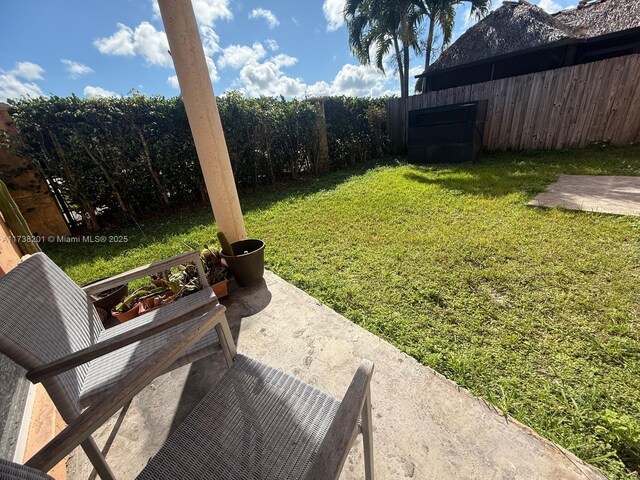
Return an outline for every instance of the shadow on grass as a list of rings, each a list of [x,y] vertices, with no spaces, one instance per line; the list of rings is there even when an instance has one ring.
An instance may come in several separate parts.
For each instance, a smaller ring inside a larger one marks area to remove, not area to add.
[[[479,163],[437,165],[412,165],[411,171],[404,174],[405,178],[410,181],[439,186],[448,190],[491,198],[517,193],[532,196],[543,191],[562,174],[611,175],[640,175],[640,161],[630,160],[640,157],[640,147],[592,147],[579,150],[572,150],[553,152],[505,152],[485,154]]]
[[[102,258],[106,260],[119,256],[132,249],[144,247],[159,243],[168,243],[172,237],[190,232],[208,225],[214,226],[213,214],[209,205],[184,209],[178,209],[165,215],[146,218],[138,221],[133,225],[100,234],[109,237],[118,236],[127,238],[126,242],[111,242],[101,243],[79,242],[46,244],[41,247],[60,266],[64,269]],[[355,166],[316,177],[307,177],[288,183],[265,187],[252,192],[240,192],[240,198],[243,214],[269,209],[273,204],[285,200],[301,199],[322,191],[331,191],[353,178],[361,175],[375,167],[398,164],[398,158],[389,157],[366,162]],[[185,245],[185,250],[189,248],[200,248],[200,245]]]

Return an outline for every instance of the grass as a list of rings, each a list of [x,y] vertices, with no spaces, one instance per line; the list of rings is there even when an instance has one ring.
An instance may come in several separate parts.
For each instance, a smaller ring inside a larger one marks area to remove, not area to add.
[[[420,167],[390,161],[246,196],[242,200],[248,232],[267,241],[267,267],[360,325],[452,379],[616,478],[637,478],[640,467],[640,218],[527,207],[525,203],[561,174],[605,174],[640,175],[640,147],[608,148],[552,153],[487,155],[478,165]],[[53,245],[47,251],[80,284],[211,242],[216,234],[209,210],[180,213],[117,232],[130,238],[128,243]]]

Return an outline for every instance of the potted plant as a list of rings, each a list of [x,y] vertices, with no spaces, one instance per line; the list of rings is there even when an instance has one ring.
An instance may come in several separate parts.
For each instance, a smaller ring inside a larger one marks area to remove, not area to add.
[[[168,275],[166,271],[164,272],[160,272],[153,274],[150,275],[151,282],[157,287],[167,287],[167,285],[166,281],[168,277]]]
[[[170,290],[163,300],[163,303],[170,303],[184,296],[186,296],[196,292],[201,288],[196,267],[194,263],[190,263],[178,266],[178,272],[175,273],[167,272],[167,278],[166,283],[169,290]]]
[[[141,305],[141,301],[152,298],[167,291],[166,287],[145,286],[137,289],[131,294],[126,297],[112,309],[111,314],[115,318],[121,323],[128,321],[147,311],[148,309]]]
[[[222,247],[221,256],[225,261],[239,284],[245,286],[255,285],[262,280],[264,273],[264,251],[265,245],[264,241],[257,239],[247,239],[238,241],[230,244],[223,232],[218,232],[217,236]]]
[[[218,298],[225,298],[228,294],[228,277],[229,271],[227,267],[222,263],[222,259],[219,252],[214,250],[209,247],[205,246],[200,255],[204,267],[207,280],[213,291]]]
[[[119,323],[123,323],[132,319],[138,316],[139,312],[139,306],[138,302],[137,291],[127,296],[111,310],[111,314]]]

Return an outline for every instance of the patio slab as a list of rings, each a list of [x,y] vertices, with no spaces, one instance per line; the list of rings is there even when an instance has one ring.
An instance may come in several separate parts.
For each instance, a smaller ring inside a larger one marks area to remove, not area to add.
[[[375,465],[377,479],[464,479],[605,479],[598,470],[504,415],[496,409],[379,338],[361,328],[270,272],[265,272],[265,284],[232,293],[232,298],[222,301],[228,306],[227,315],[240,352],[295,375],[338,397],[342,397],[361,359],[368,358],[376,364],[371,387],[373,412]],[[119,479],[134,478],[167,437],[223,373],[225,366],[222,355],[218,354],[159,377],[135,398],[111,446],[107,459]],[[364,479],[361,441],[358,440],[347,461],[341,480]],[[92,468],[83,453],[76,449],[68,463],[68,479],[87,479]],[[94,436],[100,445],[105,443],[116,421],[116,416]]]
[[[529,205],[546,207],[562,207],[567,209],[623,215],[640,215],[640,176],[610,176],[588,175],[560,175],[557,181],[549,186],[546,192],[541,193],[528,203]]]

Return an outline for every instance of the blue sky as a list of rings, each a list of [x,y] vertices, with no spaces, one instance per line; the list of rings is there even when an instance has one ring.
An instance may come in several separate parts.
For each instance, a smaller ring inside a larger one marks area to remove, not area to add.
[[[0,35],[0,100],[21,95],[67,95],[74,93],[81,97],[108,95],[126,95],[132,88],[146,94],[175,95],[179,93],[172,64],[167,52],[166,39],[155,0],[1,0],[0,17],[4,19]],[[399,93],[398,80],[391,65],[385,74],[359,64],[349,51],[346,30],[339,15],[345,0],[193,0],[215,91],[219,94],[232,89],[239,90],[248,96],[281,95],[296,97],[336,94],[371,96]],[[474,22],[469,20],[468,8],[462,5],[458,7],[455,31],[457,37]],[[541,0],[539,4],[550,12],[569,5],[568,0]],[[424,58],[414,58],[412,73],[419,74]],[[494,0],[494,8],[502,3]]]

